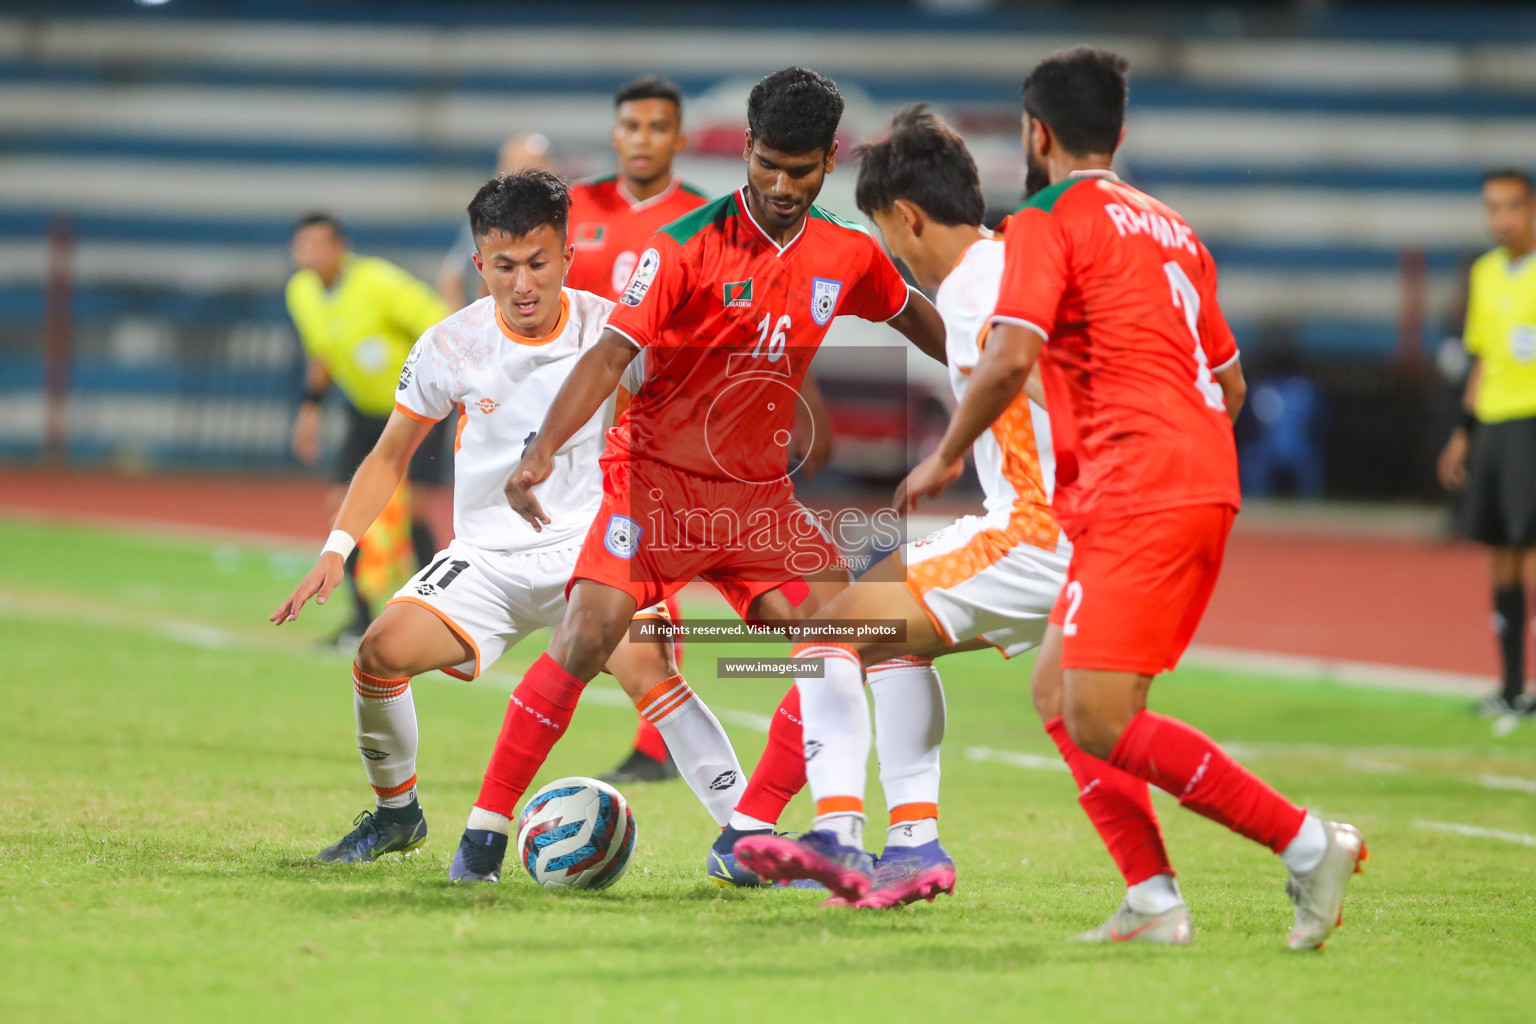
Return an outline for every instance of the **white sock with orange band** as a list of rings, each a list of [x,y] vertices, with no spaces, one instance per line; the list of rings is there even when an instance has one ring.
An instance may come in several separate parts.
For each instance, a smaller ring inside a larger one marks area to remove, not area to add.
[[[658,728],[681,775],[718,825],[723,826],[729,821],[744,784],[743,773],[730,741],[717,718],[695,694],[680,674],[672,676],[653,687],[636,701],[636,707],[643,718]]]
[[[376,793],[379,807],[407,808],[416,798],[418,729],[409,677],[387,679],[367,674],[353,663],[354,701],[358,746],[369,781]]]
[[[940,773],[940,746],[945,732],[946,712],[942,683],[931,659],[909,655],[872,665],[867,670],[870,691],[874,699],[875,741],[881,782],[891,817],[886,846],[915,846],[936,840]]]
[[[832,831],[846,845],[862,846],[865,818],[863,800],[871,738],[871,721],[859,658],[852,648],[846,645],[819,641],[796,645],[791,653],[797,658],[821,660],[825,669],[822,678],[797,677],[796,685],[800,695],[807,780],[815,808],[814,828]]]

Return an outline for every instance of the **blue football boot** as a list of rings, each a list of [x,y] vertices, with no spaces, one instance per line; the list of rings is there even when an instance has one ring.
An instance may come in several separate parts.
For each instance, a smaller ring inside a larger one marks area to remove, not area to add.
[[[407,854],[421,847],[427,839],[427,823],[419,804],[414,801],[406,808],[379,808],[374,811],[364,811],[354,819],[354,829],[336,843],[322,850],[316,857],[319,862],[334,863],[371,862],[386,854],[395,853]]]
[[[739,840],[753,836],[772,835],[771,830],[740,830],[726,825],[712,845],[706,856],[706,875],[722,888],[739,887],[759,887],[765,884],[757,875],[743,866],[735,856],[734,847]]]
[[[938,842],[934,840],[917,846],[905,847],[887,847],[874,870],[872,888],[855,906],[865,908],[889,908],[902,906],[920,900],[931,902],[940,894],[953,894],[956,884],[956,874],[954,862]]]
[[[509,839],[507,835],[487,830],[476,830],[464,831],[450,865],[449,878],[454,881],[478,881],[495,883],[499,881]]]

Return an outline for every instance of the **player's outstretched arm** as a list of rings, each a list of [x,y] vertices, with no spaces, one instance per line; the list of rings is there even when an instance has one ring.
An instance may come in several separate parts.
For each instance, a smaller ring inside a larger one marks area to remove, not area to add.
[[[405,474],[412,455],[435,423],[411,418],[396,410],[391,415],[376,445],[360,465],[351,482],[336,519],[332,535],[316,564],[290,595],[269,617],[269,621],[279,625],[296,619],[301,608],[313,596],[319,605],[325,603],[331,592],[343,580],[345,559],[351,552],[336,549],[337,533],[345,533],[354,545],[387,505]]]
[[[937,449],[917,466],[897,489],[892,505],[899,509],[915,508],[917,496],[935,497],[963,473],[963,457],[974,442],[1016,399],[1030,377],[1044,339],[1034,331],[1015,324],[994,321],[963,398],[952,415],[950,423]]]
[[[886,322],[901,333],[918,349],[941,364],[946,364],[945,327],[941,316],[934,305],[918,290],[909,286],[907,302],[900,313]]]
[[[504,485],[504,492],[511,507],[538,531],[551,521],[532,492],[533,487],[547,479],[551,471],[553,456],[595,413],[620,384],[624,371],[638,352],[634,343],[616,331],[605,329],[596,344],[578,360],[551,405],[537,434]]]

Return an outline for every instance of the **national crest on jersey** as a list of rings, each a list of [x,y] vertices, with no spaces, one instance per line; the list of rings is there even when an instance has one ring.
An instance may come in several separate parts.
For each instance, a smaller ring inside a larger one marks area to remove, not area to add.
[[[565,288],[561,294],[561,315],[551,335],[537,339],[522,338],[505,327],[490,296],[481,299],[429,329],[415,345],[397,395],[397,410],[418,420],[435,421],[457,413],[454,495],[454,535],[485,551],[522,551],[574,545],[585,535],[602,497],[600,457],[606,428],[613,422],[616,401],[613,397],[556,453],[550,478],[533,490],[553,522],[537,533],[508,506],[502,487],[580,356],[597,341],[613,302],[589,293]],[[637,358],[625,380],[626,391],[637,389],[643,361]]]
[[[814,322],[819,325],[825,325],[831,320],[836,309],[838,296],[842,286],[842,281],[819,278],[813,279],[813,289],[811,299],[811,312]]]
[[[886,321],[905,308],[908,287],[885,252],[863,228],[813,206],[795,237],[781,246],[754,220],[746,189],[707,204],[667,226],[649,241],[660,257],[659,268],[638,304],[616,307],[608,326],[646,350],[647,383],[626,412],[627,455],[659,461],[701,476],[755,482],[781,481],[788,469],[788,443],[802,378],[835,315],[854,315],[872,321]]]

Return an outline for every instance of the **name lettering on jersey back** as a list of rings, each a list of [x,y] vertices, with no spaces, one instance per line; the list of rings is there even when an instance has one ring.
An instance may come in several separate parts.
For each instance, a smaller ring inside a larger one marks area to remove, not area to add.
[[[1197,254],[1193,231],[1188,225],[1150,210],[1134,210],[1128,206],[1118,203],[1107,203],[1103,208],[1110,218],[1121,237],[1136,234],[1147,234],[1165,248],[1182,248],[1193,254]]]

